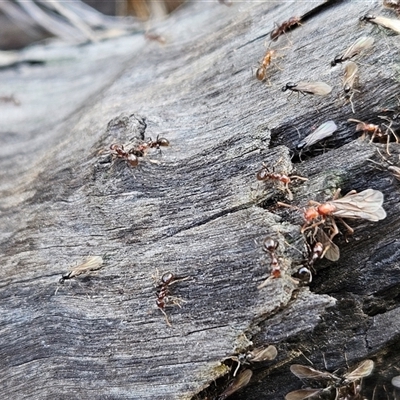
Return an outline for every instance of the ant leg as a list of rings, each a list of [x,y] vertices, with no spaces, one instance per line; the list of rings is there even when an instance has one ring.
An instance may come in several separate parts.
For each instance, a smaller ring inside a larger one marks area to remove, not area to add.
[[[309,229],[313,229],[313,228],[318,226],[326,222],[325,221],[324,219],[320,221],[313,224],[309,226],[307,226],[307,223],[302,226],[304,227],[302,227],[300,232],[303,233],[307,230]]]
[[[331,220],[332,226],[332,230],[331,234],[329,238],[329,239],[331,242],[333,238],[339,233],[339,229],[338,229],[336,224],[334,220],[333,219]]]
[[[345,222],[344,221],[342,218],[339,218],[341,222],[346,228],[347,229],[349,234],[352,235],[354,233],[354,229],[352,228]]]
[[[341,192],[341,190],[339,187],[335,192],[333,198],[333,200],[339,199],[338,198]]]
[[[308,181],[308,178],[298,176],[292,175],[294,176],[290,176],[290,179],[296,179],[304,181]]]
[[[288,197],[287,195],[289,201],[292,201],[293,199],[293,195],[290,189],[289,188],[289,183],[288,181],[285,185],[285,190],[287,191],[288,195]]]
[[[166,322],[168,326],[172,327],[172,326],[166,313],[161,307],[160,310],[164,315]]]

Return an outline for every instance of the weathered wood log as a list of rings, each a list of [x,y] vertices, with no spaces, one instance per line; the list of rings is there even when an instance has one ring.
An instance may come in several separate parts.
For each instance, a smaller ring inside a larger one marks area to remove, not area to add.
[[[378,399],[393,391],[389,383],[399,360],[399,298],[400,282],[398,254],[399,218],[398,185],[378,151],[385,155],[385,146],[360,139],[348,117],[378,123],[380,115],[395,117],[388,109],[397,107],[398,37],[357,21],[366,11],[356,2],[320,2],[316,3],[244,4],[189,4],[156,28],[167,40],[165,47],[137,35],[76,48],[47,45],[24,50],[20,59],[40,59],[43,63],[2,70],[2,96],[13,95],[21,104],[1,102],[1,290],[1,393],[2,398],[170,399],[215,398],[223,392],[237,364],[228,358],[255,346],[274,344],[278,350],[278,359],[255,371],[250,385],[232,399],[278,399],[303,385],[289,371],[291,363],[308,363],[306,356],[322,369],[324,355],[329,371],[370,357],[376,362],[375,373],[365,381],[365,395],[370,399],[375,386]],[[278,184],[258,183],[255,177],[263,162],[278,172],[305,176],[310,180],[292,185],[295,206],[305,206],[308,200],[326,201],[337,188],[360,191],[370,187],[384,192],[387,218],[377,223],[362,221],[351,224],[356,234],[334,238],[342,253],[338,262],[320,261],[311,288],[299,286],[291,277],[304,260],[305,242],[300,232],[301,211],[276,208],[276,201],[288,201]],[[360,58],[360,93],[354,94],[355,115],[342,95],[342,68],[330,66],[330,61],[363,34],[375,37],[375,47]],[[284,56],[268,71],[269,87],[255,79],[252,69],[265,53],[264,39],[274,24],[316,9],[310,18],[272,44]],[[311,132],[311,127],[333,118],[339,127],[323,152],[313,151],[292,165],[291,157],[299,140]],[[143,141],[158,136],[169,139],[171,147],[151,151],[132,168],[123,159],[111,157],[110,145]],[[171,295],[181,298],[181,307],[166,308],[171,327],[156,306],[157,292],[153,276],[169,271],[189,279],[171,285]],[[280,90],[288,81],[327,81],[334,89],[328,97],[287,95]],[[269,275],[269,257],[262,249],[262,241],[267,234],[279,241],[278,258],[286,273],[260,290],[256,289]],[[59,284],[62,275],[90,255],[103,256],[103,269]],[[391,162],[398,161],[399,145],[391,142]]]

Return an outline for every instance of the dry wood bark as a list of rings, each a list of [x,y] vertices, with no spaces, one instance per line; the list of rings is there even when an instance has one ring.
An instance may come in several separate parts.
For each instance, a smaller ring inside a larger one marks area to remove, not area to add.
[[[322,2],[240,3],[229,7],[216,3],[191,3],[156,28],[167,40],[166,46],[147,41],[140,35],[75,48],[46,45],[25,50],[20,59],[41,59],[45,64],[2,70],[2,95],[14,95],[21,104],[0,103],[1,154],[1,355],[1,398],[158,399],[189,399],[230,370],[223,360],[248,347],[250,339],[257,345],[275,344],[279,352],[277,361],[255,372],[254,380],[236,399],[277,399],[302,385],[289,371],[290,363],[307,363],[300,351],[322,368],[324,353],[329,370],[344,366],[346,355],[350,365],[369,357],[378,364],[365,389],[369,399],[376,383],[379,396],[384,396],[383,384],[392,396],[389,382],[399,360],[399,220],[398,183],[385,168],[379,168],[368,159],[380,160],[378,145],[359,140],[348,117],[376,122],[383,108],[395,107],[398,90],[398,37],[358,23],[358,17],[369,10],[358,2],[333,2],[275,44],[284,56],[270,74],[270,87],[254,79],[254,67],[265,51],[263,35],[279,22],[317,7]],[[348,240],[338,238],[342,256],[337,263],[322,261],[311,288],[297,286],[290,278],[303,258],[304,242],[298,228],[302,223],[300,212],[276,209],[275,200],[285,200],[285,194],[274,185],[257,184],[255,176],[263,161],[281,171],[309,177],[309,181],[294,186],[295,204],[303,207],[309,199],[326,200],[336,188],[362,190],[370,187],[384,191],[387,218],[379,223],[355,222],[356,234]],[[376,47],[360,61],[360,93],[354,96],[356,115],[341,97],[342,69],[330,67],[329,62],[361,35],[374,35]],[[330,118],[340,126],[328,149],[292,166],[290,154],[301,136]],[[108,150],[111,144],[158,136],[169,138],[171,146],[149,156],[133,169],[122,160],[112,160]],[[169,327],[155,305],[156,291],[152,277],[157,271],[191,277],[172,286],[173,294],[185,300],[181,307],[167,309],[173,327]],[[268,258],[260,246],[267,233],[280,240],[279,259],[288,271],[284,278],[274,280],[261,291],[256,288],[269,274]],[[280,92],[286,81],[322,80],[335,87],[330,97],[297,97]],[[103,255],[104,267],[95,274],[58,285],[60,275],[89,255]],[[216,398],[230,379],[226,376],[199,398]],[[398,144],[391,145],[393,163],[398,160]],[[379,9],[379,1],[367,5]]]

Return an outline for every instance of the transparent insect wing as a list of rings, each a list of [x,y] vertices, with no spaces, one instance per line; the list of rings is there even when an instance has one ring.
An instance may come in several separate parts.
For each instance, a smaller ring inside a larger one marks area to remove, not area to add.
[[[385,17],[378,16],[371,20],[371,22],[372,22],[389,29],[397,33],[400,33],[400,20],[396,19],[387,18]]]
[[[225,399],[240,389],[246,386],[249,382],[251,378],[253,373],[251,370],[247,369],[241,372],[234,380],[224,392],[219,396],[219,400],[221,400]]]
[[[334,375],[328,372],[325,372],[319,371],[311,367],[306,366],[297,364],[294,364],[290,366],[290,371],[300,379],[312,379],[316,380],[323,379],[337,379]]]
[[[372,189],[368,189],[358,193],[352,194],[330,202],[332,204],[337,208],[331,215],[344,218],[359,219],[364,219],[372,221],[376,221],[386,218],[386,211],[382,208],[383,198],[383,194],[379,191]]]
[[[374,367],[374,363],[373,361],[368,359],[363,361],[352,371],[344,375],[345,381],[343,381],[347,384],[361,379],[368,376],[372,373]]]
[[[329,85],[323,82],[298,82],[295,88],[296,91],[300,91],[311,94],[323,96],[327,95],[332,91],[332,87]]]
[[[371,37],[362,37],[357,40],[345,51],[341,57],[342,60],[346,60],[351,58],[363,51],[369,48],[373,45],[374,41],[375,40]]]
[[[254,362],[259,362],[264,361],[273,360],[276,358],[277,354],[277,350],[275,346],[270,345],[266,348],[258,348],[253,350],[250,354],[250,356],[249,361]]]
[[[305,148],[309,147],[318,142],[330,136],[337,130],[337,126],[334,121],[327,121],[320,126],[313,132],[309,135],[305,137],[301,143],[299,143],[298,148]]]
[[[89,258],[85,262],[72,269],[69,275],[70,278],[77,276],[84,273],[88,271],[99,269],[102,266],[103,262],[103,258],[100,256],[93,256]]]
[[[398,376],[393,377],[391,381],[392,385],[398,388],[400,388],[400,375]]]
[[[321,389],[298,389],[300,390],[296,390],[289,393],[285,396],[285,400],[299,400],[316,398],[323,390]]]
[[[349,91],[354,85],[356,79],[358,75],[358,68],[357,64],[351,61],[350,61],[346,64],[344,78],[344,83],[343,83],[345,91]]]
[[[331,261],[337,261],[340,257],[340,251],[337,245],[331,241],[327,234],[326,234],[321,228],[317,230],[316,237],[315,235],[316,239],[317,240],[323,244],[324,248],[324,254],[323,254],[325,258]]]

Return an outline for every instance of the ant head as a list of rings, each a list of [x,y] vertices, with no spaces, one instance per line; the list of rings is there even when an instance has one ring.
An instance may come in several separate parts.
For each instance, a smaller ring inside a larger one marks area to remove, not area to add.
[[[266,237],[263,243],[263,247],[264,251],[269,252],[274,252],[277,248],[279,244],[279,243],[270,237]]]
[[[282,91],[291,90],[289,89],[294,89],[297,85],[296,83],[292,82],[288,82],[283,88],[282,86]]]
[[[365,15],[360,17],[359,20],[362,21],[367,21],[377,18],[373,15],[371,14],[367,14]]]
[[[161,280],[163,284],[168,284],[170,283],[174,280],[175,276],[170,272],[165,273],[162,277]]]

